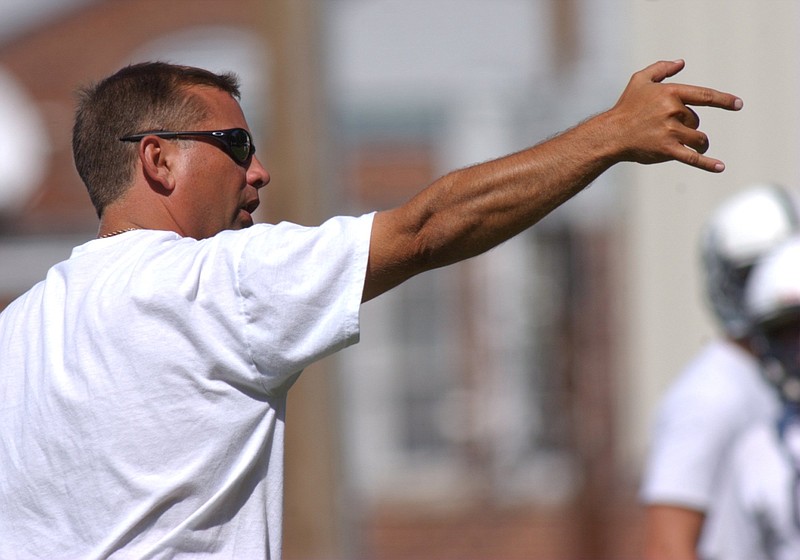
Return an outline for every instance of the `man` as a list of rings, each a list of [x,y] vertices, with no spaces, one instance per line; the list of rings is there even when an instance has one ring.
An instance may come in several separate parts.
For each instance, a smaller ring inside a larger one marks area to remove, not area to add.
[[[709,219],[702,236],[702,252],[708,300],[724,335],[710,343],[693,359],[669,389],[660,406],[641,492],[646,518],[645,546],[648,560],[681,560],[702,558],[713,516],[717,513],[721,487],[735,439],[748,427],[760,421],[774,418],[778,413],[779,404],[773,390],[763,380],[747,340],[748,321],[744,301],[744,292],[749,273],[758,258],[797,232],[800,220],[800,209],[788,191],[775,185],[758,184],[742,191],[724,201]]]
[[[774,387],[783,404],[781,417],[770,422],[763,422],[749,428],[736,444],[729,460],[731,473],[723,491],[721,507],[707,558],[715,560],[792,560],[800,557],[800,237],[794,237],[763,259],[754,270],[746,295],[747,308],[752,324],[750,339],[767,381]]]
[[[280,558],[284,415],[287,390],[305,366],[357,340],[359,306],[416,274],[472,257],[523,231],[619,161],[650,163],[676,160],[714,173],[724,170],[723,162],[704,155],[709,143],[690,104],[738,110],[743,103],[735,96],[699,86],[661,83],[683,69],[684,61],[658,62],[634,75],[615,107],[542,144],[501,159],[447,174],[399,208],[355,218],[337,217],[313,229],[284,223],[251,225],[259,190],[271,179],[255,155],[233,77],[159,63],[129,66],[84,92],[73,132],[74,159],[100,217],[99,238],[76,248],[70,259],[53,267],[47,277],[0,315],[0,537],[0,557],[20,555],[49,557],[153,557],[205,554],[222,558]]]

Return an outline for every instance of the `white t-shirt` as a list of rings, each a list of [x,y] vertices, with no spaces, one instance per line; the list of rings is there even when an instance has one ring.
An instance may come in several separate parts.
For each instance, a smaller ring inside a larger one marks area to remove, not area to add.
[[[737,437],[748,427],[759,422],[776,418],[780,407],[777,393],[761,376],[757,362],[752,356],[731,342],[720,340],[711,343],[689,364],[670,388],[661,403],[654,428],[651,445],[640,494],[643,503],[673,505],[706,512],[708,522],[714,514],[720,490],[720,481],[725,477],[731,449]],[[704,528],[700,549],[708,534]]]
[[[335,218],[314,229],[291,224],[261,225],[199,241],[166,232],[140,230],[91,241],[75,249],[69,259],[51,268],[46,278],[0,313],[0,558],[158,558],[203,555],[210,558],[280,558],[283,474],[283,427],[287,391],[303,367],[358,340],[359,312],[369,249],[372,214],[356,218]]]
[[[720,514],[715,518],[714,537],[708,545],[707,558],[715,560],[797,560],[800,556],[800,529],[795,518],[800,512],[796,511],[797,503],[793,497],[800,489],[797,485],[797,473],[786,451],[785,441],[781,441],[776,424],[763,423],[748,430],[737,443],[733,450],[731,460],[731,476],[727,479],[720,504]],[[795,431],[791,437],[796,445],[800,444],[800,434]]]

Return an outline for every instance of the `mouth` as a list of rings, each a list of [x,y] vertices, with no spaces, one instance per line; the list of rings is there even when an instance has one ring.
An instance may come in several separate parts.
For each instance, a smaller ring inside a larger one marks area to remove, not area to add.
[[[240,209],[240,218],[244,224],[244,228],[253,225],[254,221],[252,215],[260,204],[259,198],[255,198],[244,204]]]
[[[248,202],[243,206],[243,209],[250,214],[253,214],[260,204],[260,200],[258,198],[254,198]]]

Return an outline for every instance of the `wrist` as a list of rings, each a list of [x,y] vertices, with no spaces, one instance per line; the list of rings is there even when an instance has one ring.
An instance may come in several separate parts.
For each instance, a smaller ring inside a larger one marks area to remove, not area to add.
[[[588,135],[591,141],[591,152],[608,167],[624,161],[633,161],[634,157],[630,152],[623,130],[623,122],[621,118],[614,110],[610,109],[594,116],[582,123],[589,128]]]

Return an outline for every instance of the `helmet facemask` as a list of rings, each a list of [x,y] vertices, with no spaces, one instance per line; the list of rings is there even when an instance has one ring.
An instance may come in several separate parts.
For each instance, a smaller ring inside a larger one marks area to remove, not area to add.
[[[754,352],[760,360],[765,378],[779,390],[781,396],[786,402],[796,405],[800,405],[800,303],[782,309],[778,315],[762,320],[755,326],[751,340]]]

